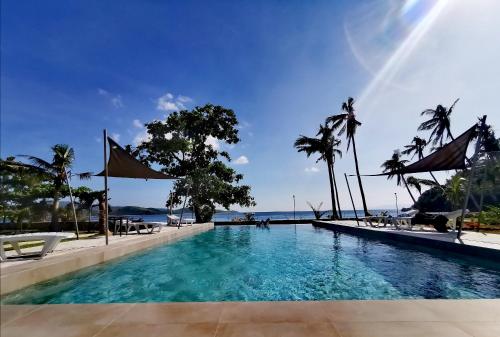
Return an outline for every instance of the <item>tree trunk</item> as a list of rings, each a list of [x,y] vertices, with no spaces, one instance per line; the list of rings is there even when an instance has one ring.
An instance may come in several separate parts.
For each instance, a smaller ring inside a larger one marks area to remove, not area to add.
[[[416,201],[407,184],[406,180],[402,174],[401,177],[410,196],[413,201],[414,205],[416,202]]]
[[[369,216],[370,214],[367,208],[365,196],[359,171],[359,168],[357,155],[355,142],[355,138],[353,136],[352,140],[354,157],[355,161],[355,165],[358,183],[360,190],[363,206],[363,208],[365,216]]]
[[[338,219],[337,208],[336,209],[335,197],[335,193],[332,175],[332,166],[330,161],[327,161],[328,171],[330,187],[331,200],[332,206],[332,218],[334,219]]]
[[[441,185],[437,180],[433,173],[430,171],[429,172],[433,179],[436,183],[436,185],[437,183],[440,187]]]
[[[338,209],[338,211],[340,219],[342,219],[342,214],[339,200],[337,184],[336,185],[336,180],[334,170],[334,166],[333,164],[331,170],[332,174],[335,191],[335,195],[337,203]]]

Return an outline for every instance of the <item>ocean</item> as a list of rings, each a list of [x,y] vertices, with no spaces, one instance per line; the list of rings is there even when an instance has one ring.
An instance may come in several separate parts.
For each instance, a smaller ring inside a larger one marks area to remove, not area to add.
[[[255,220],[264,220],[268,219],[275,220],[308,219],[314,219],[314,213],[311,211],[296,211],[294,215],[294,211],[273,211],[271,212],[253,212]],[[227,212],[219,212],[214,215],[212,219],[213,222],[222,221],[230,221],[237,218],[244,218],[244,212],[229,211]],[[166,221],[166,215],[159,214],[155,215],[133,215],[134,218],[140,217],[147,221],[157,222]],[[369,211],[373,214],[378,214],[383,211],[388,211],[390,215],[396,215],[396,209],[376,209]],[[343,210],[341,215],[345,218],[354,218],[355,216],[353,210]],[[194,213],[187,211],[189,212],[184,213],[184,217],[194,218]],[[325,219],[332,213],[330,211],[322,217]],[[357,210],[358,216],[360,216],[364,213],[360,210]]]

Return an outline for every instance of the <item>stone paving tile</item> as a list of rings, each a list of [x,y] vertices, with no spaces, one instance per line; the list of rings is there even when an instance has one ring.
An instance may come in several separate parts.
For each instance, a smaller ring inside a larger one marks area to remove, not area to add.
[[[473,321],[484,322],[488,321],[493,322],[500,322],[500,299],[490,300],[485,300],[479,299],[477,300],[417,300],[413,302],[428,309],[440,320],[453,322],[468,321]]]
[[[471,335],[475,337],[496,337],[500,336],[500,321],[496,322],[455,322],[454,324],[462,330]]]
[[[325,312],[331,322],[347,322],[396,321],[439,321],[439,317],[426,307],[420,305],[414,301],[407,301],[403,300],[401,301],[329,301],[321,302]]]
[[[218,337],[308,337],[312,336],[323,337],[341,337],[330,323],[297,323],[283,322],[281,323],[240,323],[220,324],[215,336]]]
[[[39,305],[0,305],[0,325],[4,325],[16,319],[26,315],[32,311],[40,309],[42,307]]]
[[[112,337],[116,336],[125,337],[157,337],[161,336],[170,337],[212,337],[216,335],[217,323],[204,323],[178,324],[163,324],[158,324],[117,324],[113,323],[102,330],[94,337]]]
[[[50,328],[37,328],[33,326],[8,326],[0,328],[0,335],[3,337],[92,337],[102,329],[102,326],[97,325],[83,324],[68,326],[52,326]]]
[[[166,324],[171,323],[218,323],[224,303],[210,302],[201,302],[199,303],[150,303],[138,304],[126,313],[117,317],[113,322],[117,324],[122,323]]]
[[[474,337],[448,322],[338,322],[334,324],[339,334],[343,337],[430,337]]]
[[[35,330],[44,329],[51,329],[55,327],[77,326],[81,325],[98,326],[105,326],[112,322],[115,318],[123,315],[132,308],[135,304],[65,304],[63,305],[44,305],[38,310],[32,311],[21,317],[7,323],[2,326],[9,327],[17,327],[30,328]]]
[[[328,322],[328,318],[322,306],[319,302],[298,302],[230,302],[226,303],[222,312],[220,320],[221,323],[239,323],[262,322]]]

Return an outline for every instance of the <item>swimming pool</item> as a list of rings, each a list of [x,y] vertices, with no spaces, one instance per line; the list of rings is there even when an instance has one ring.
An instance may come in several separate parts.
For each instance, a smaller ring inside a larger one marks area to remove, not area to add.
[[[500,264],[418,247],[412,245],[390,243],[337,233],[307,225],[276,225],[267,230],[249,226],[225,226],[172,243],[63,276],[41,284],[35,285],[2,298],[2,304],[78,303],[221,301],[368,299],[438,298],[500,298]]]

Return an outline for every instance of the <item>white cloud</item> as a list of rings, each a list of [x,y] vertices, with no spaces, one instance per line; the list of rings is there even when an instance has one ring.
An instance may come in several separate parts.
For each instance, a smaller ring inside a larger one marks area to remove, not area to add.
[[[220,144],[218,139],[210,135],[206,138],[205,145],[211,145],[215,150],[219,150],[220,148]]]
[[[113,97],[112,96],[111,101],[112,105],[116,108],[120,108],[124,106],[123,103],[121,95],[117,95]]]
[[[113,94],[108,91],[101,88],[98,88],[98,94],[109,99],[110,103],[116,108],[121,108],[124,106],[122,98],[123,97],[119,94]]]
[[[235,160],[234,159],[234,164],[239,165],[244,165],[249,163],[249,161],[247,157],[243,155],[239,157]]]
[[[138,133],[136,135],[133,140],[134,145],[137,146],[146,141],[148,141],[151,139],[151,135],[149,134],[145,128]]]
[[[320,171],[319,168],[318,168],[314,166],[310,167],[306,167],[305,170],[306,173],[316,173]]]
[[[117,142],[121,141],[120,140],[120,134],[118,133],[112,133],[111,136],[111,138]]]
[[[192,100],[190,97],[179,95],[176,98],[172,93],[167,92],[162,96],[157,99],[157,109],[159,110],[168,112],[173,111],[177,111],[186,109],[185,104],[191,102]]]
[[[142,129],[144,126],[142,122],[138,119],[134,119],[132,123],[135,128],[137,128]]]
[[[102,139],[99,137],[95,137],[95,141],[99,143],[101,143]]]

